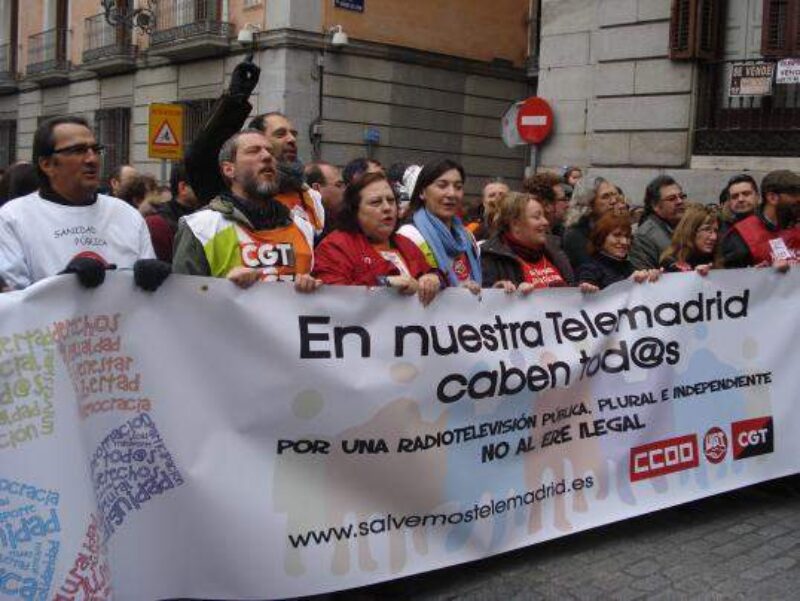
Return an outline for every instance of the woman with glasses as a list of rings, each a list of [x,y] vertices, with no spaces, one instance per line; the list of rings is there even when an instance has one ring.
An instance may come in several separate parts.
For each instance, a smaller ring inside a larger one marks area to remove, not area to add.
[[[616,186],[602,178],[597,178],[591,183],[584,178],[578,181],[574,189],[569,208],[565,220],[565,229],[563,237],[563,248],[569,259],[573,269],[577,271],[583,263],[589,260],[588,243],[589,235],[593,225],[598,219],[608,212],[621,213],[624,209],[624,200],[620,197]]]
[[[686,210],[681,220],[676,227],[670,244],[661,257],[661,267],[667,272],[686,272],[695,271],[704,276],[713,268],[718,268],[722,266],[719,250],[719,228],[720,222],[719,215],[716,209],[692,203]]]

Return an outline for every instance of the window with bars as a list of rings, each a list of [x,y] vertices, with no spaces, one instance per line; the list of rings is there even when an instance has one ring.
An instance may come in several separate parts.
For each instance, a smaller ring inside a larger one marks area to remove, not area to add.
[[[674,60],[689,60],[693,59],[712,60],[719,58],[721,47],[721,35],[723,4],[723,0],[672,0],[669,42],[669,57]]]
[[[184,138],[184,147],[187,148],[194,140],[200,132],[211,115],[216,99],[201,99],[197,100],[179,101],[184,107],[184,122],[183,126]]]
[[[131,109],[126,107],[99,109],[95,114],[95,133],[98,143],[103,144],[106,150],[103,159],[102,178],[107,183],[109,179],[121,165],[129,163]]]
[[[761,51],[763,56],[780,58],[800,55],[800,0],[764,0],[763,9],[762,36]]]
[[[16,161],[16,145],[17,123],[15,120],[0,120],[0,168],[6,168]]]

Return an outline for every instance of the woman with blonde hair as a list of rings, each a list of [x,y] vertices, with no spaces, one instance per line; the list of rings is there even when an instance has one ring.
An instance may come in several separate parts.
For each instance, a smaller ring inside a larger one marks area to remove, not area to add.
[[[550,239],[548,222],[544,213],[544,208],[538,196],[534,195],[510,192],[505,194],[498,200],[492,223],[493,235],[481,246],[481,259],[484,288],[501,288],[510,293],[517,290],[525,294],[537,289],[574,285],[574,276],[567,257]]]
[[[720,217],[716,208],[694,203],[688,206],[683,216],[674,231],[671,242],[660,258],[660,265],[666,272],[685,272],[696,271],[702,275],[707,275],[710,269],[723,267],[719,251],[719,233]]]

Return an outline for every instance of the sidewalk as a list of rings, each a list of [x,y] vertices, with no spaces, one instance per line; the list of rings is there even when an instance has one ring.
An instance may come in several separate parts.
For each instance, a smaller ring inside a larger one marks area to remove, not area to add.
[[[408,599],[431,601],[459,600],[482,601],[593,599],[613,600],[744,599],[761,601],[800,598],[800,478],[794,477],[729,493],[473,563],[331,596],[335,599],[362,601]]]

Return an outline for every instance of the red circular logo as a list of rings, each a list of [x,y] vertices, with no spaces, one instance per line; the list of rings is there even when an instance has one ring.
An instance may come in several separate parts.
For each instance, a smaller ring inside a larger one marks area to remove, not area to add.
[[[706,457],[710,463],[717,464],[723,461],[727,453],[728,445],[727,437],[724,431],[717,427],[713,427],[705,434],[703,442],[703,450]]]

